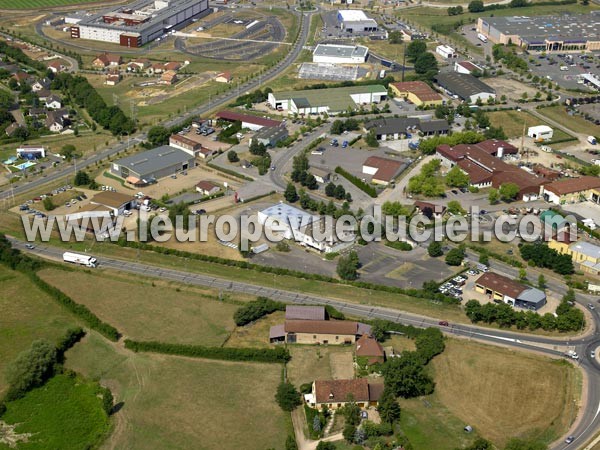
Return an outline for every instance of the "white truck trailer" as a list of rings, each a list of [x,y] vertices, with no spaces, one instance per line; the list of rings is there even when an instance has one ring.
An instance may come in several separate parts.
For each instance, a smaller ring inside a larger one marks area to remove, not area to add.
[[[64,262],[83,265],[83,266],[95,268],[97,264],[97,260],[95,257],[69,252],[63,253],[63,258]]]

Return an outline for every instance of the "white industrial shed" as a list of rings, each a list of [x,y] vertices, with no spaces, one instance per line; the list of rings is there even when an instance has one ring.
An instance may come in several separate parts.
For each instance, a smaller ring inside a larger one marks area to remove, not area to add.
[[[356,45],[358,46],[326,44],[318,44],[313,52],[313,62],[318,63],[327,63],[340,64],[349,63],[360,64],[365,63],[368,55],[368,48],[364,46]]]
[[[339,10],[337,17],[340,28],[349,33],[368,32],[378,31],[378,27],[377,23],[374,19],[370,18],[361,10]]]
[[[537,126],[529,127],[527,133],[528,137],[534,138],[535,140],[542,141],[546,141],[552,139],[553,135],[553,129],[546,125],[541,125]]]

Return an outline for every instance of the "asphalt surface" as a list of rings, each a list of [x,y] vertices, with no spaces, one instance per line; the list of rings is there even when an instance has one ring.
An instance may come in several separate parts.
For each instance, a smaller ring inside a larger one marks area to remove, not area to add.
[[[299,55],[307,41],[311,13],[303,13],[301,17],[300,29],[298,38],[285,58],[276,65],[266,71],[257,79],[253,79],[239,87],[243,92],[250,91],[260,87],[265,83],[275,78],[289,67]],[[56,171],[50,172],[44,177],[39,177],[30,181],[13,184],[12,189],[6,189],[0,193],[0,199],[30,191],[49,183],[60,180],[74,170],[71,166],[65,166]],[[160,124],[166,127],[170,127],[180,124],[188,118],[201,115],[230,102],[238,96],[237,89],[219,95],[212,98],[210,103],[202,105],[177,118],[165,121]],[[82,169],[99,161],[115,154],[145,140],[147,136],[144,131],[131,136],[129,142],[125,141],[105,150],[77,161],[77,169]]]
[[[576,362],[586,372],[588,379],[585,402],[576,426],[568,433],[576,438],[572,444],[564,444],[564,437],[556,444],[549,447],[553,450],[580,448],[593,438],[600,424],[600,390],[597,382],[600,377],[600,365],[597,360],[590,357],[590,353],[600,346],[600,337],[599,330],[600,318],[595,310],[591,311],[595,324],[594,332],[585,336],[571,339],[546,337],[523,334],[462,324],[440,325],[440,319],[429,318],[388,308],[358,304],[354,304],[331,298],[310,295],[216,277],[176,270],[130,261],[101,257],[99,261],[99,267],[189,284],[209,287],[227,291],[267,297],[286,303],[330,305],[346,314],[367,319],[382,319],[419,327],[437,327],[449,336],[459,336],[491,343],[545,354],[560,358],[567,347],[576,351],[580,356],[580,360]],[[61,261],[63,249],[43,244],[31,249],[25,248],[25,243],[11,238],[14,247],[41,257]]]

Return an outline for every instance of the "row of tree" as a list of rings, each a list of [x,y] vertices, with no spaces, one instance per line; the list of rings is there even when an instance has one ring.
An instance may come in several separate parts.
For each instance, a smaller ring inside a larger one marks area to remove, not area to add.
[[[529,264],[537,267],[548,268],[561,275],[566,275],[574,273],[574,267],[571,256],[567,254],[562,254],[555,250],[550,248],[546,244],[539,242],[528,244],[524,243],[519,245],[519,248],[521,256]]]

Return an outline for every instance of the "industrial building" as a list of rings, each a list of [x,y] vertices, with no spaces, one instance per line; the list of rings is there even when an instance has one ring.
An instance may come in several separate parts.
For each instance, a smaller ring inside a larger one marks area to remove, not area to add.
[[[449,46],[445,45],[440,45],[436,47],[436,53],[446,59],[449,59],[458,57],[458,55],[455,49]]]
[[[364,162],[362,168],[362,174],[371,175],[372,177],[371,181],[376,184],[387,185],[395,179],[409,164],[403,160],[394,160],[377,156],[369,156]]]
[[[135,185],[143,185],[155,182],[159,179],[167,176],[171,176],[183,171],[190,169],[195,166],[195,159],[193,155],[183,150],[165,145],[115,161],[111,165],[111,173],[124,179],[129,183]]]
[[[433,120],[422,120],[418,118],[404,117],[388,117],[390,118],[376,119],[366,122],[364,127],[366,131],[374,130],[377,139],[383,141],[405,137],[411,137],[413,133],[418,133],[423,136],[442,135],[447,134],[450,128],[449,124],[445,119]]]
[[[496,91],[479,79],[471,75],[457,72],[448,72],[446,73],[439,73],[436,77],[436,81],[439,86],[445,90],[448,94],[474,104],[479,100],[485,103],[490,99],[496,99]]]
[[[501,17],[500,16],[479,18],[477,24],[477,32],[483,34],[492,42],[506,45],[513,44],[529,51],[550,52],[566,52],[595,51],[600,50],[600,36],[598,32],[600,25],[600,14],[597,10],[586,14],[570,14],[529,17],[523,16]]]
[[[378,31],[378,24],[374,19],[370,18],[361,10],[339,10],[337,14],[337,18],[340,28],[341,29],[349,33],[353,33],[374,32]]]
[[[583,176],[576,178],[569,178],[552,182],[544,186],[541,193],[544,200],[556,204],[576,203],[581,201],[588,200],[600,205],[600,178],[592,176]]]
[[[118,44],[127,47],[140,47],[158,38],[171,31],[188,24],[193,19],[208,11],[208,0],[139,0],[127,5],[115,7],[96,14],[85,16],[70,28],[71,38],[77,38],[93,40]]]
[[[548,246],[562,254],[567,254],[571,256],[573,263],[577,265],[579,270],[594,275],[600,274],[600,247],[589,242],[583,241],[572,242],[567,239],[566,242],[559,240],[552,239],[548,241]]]
[[[282,125],[281,121],[276,120],[265,117],[261,117],[252,115],[239,113],[232,111],[223,110],[217,113],[215,116],[217,120],[232,122],[241,122],[242,128],[246,128],[255,131],[262,129],[264,127],[278,127]]]
[[[255,140],[260,144],[262,144],[267,147],[275,147],[277,143],[283,140],[288,138],[288,129],[284,126],[278,126],[276,127],[265,127],[258,131],[249,141],[250,146]]]
[[[390,87],[395,96],[403,98],[418,106],[431,106],[440,105],[444,103],[442,96],[434,90],[426,83],[422,81],[409,81],[405,82],[390,83]]]
[[[527,133],[528,137],[535,139],[536,142],[540,142],[547,141],[551,140],[553,136],[553,129],[546,125],[540,125],[536,126],[529,127]]]
[[[373,103],[379,103],[387,98],[387,89],[382,85],[365,85],[363,86],[358,86],[324,89],[313,89],[294,91],[274,92],[268,93],[268,102],[272,108],[292,113],[305,114],[317,114],[321,113],[334,114],[349,110],[357,110],[361,104],[365,105]]]
[[[547,302],[546,295],[542,290],[524,285],[510,278],[491,272],[486,272],[477,279],[474,286],[475,291],[487,295],[491,300],[503,302],[512,306],[536,311],[543,307]]]
[[[475,73],[484,74],[484,69],[480,66],[469,61],[457,61],[454,65],[454,71],[460,73],[472,75]]]
[[[318,63],[347,64],[360,64],[365,63],[367,58],[369,49],[367,47],[358,45],[354,46],[346,45],[324,44],[318,44],[313,52],[313,62]]]

